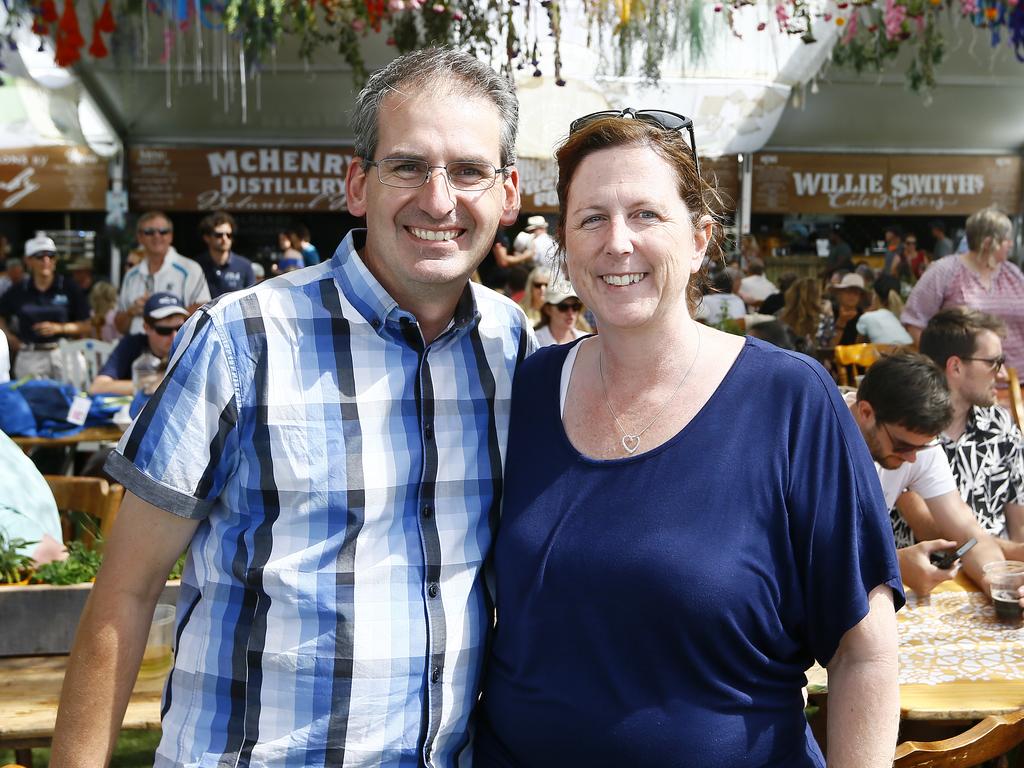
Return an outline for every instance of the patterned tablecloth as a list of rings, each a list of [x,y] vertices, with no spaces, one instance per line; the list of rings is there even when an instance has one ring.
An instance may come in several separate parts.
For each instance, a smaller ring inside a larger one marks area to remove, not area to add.
[[[1013,628],[999,623],[989,602],[962,573],[955,580],[942,584],[929,596],[922,598],[908,592],[908,603],[897,615],[900,648],[899,669],[901,717],[910,720],[978,720],[988,715],[1011,712],[1024,707],[1024,628]],[[827,672],[815,664],[807,673],[809,693],[814,697],[827,695]]]
[[[909,592],[907,604],[898,614],[900,684],[934,684],[964,680],[987,680],[1024,681],[1024,628],[1013,628],[999,622],[989,601],[979,592],[949,591],[935,593],[923,599]]]

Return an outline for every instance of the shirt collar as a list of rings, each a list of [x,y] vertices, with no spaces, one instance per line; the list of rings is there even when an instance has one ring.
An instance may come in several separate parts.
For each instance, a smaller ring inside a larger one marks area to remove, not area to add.
[[[365,246],[366,229],[352,229],[345,237],[336,250],[331,260],[331,268],[343,293],[363,318],[374,328],[378,335],[393,338],[397,332],[401,337],[402,323],[416,322],[415,315],[405,310],[401,309],[365,265],[359,253]],[[452,321],[438,339],[446,337],[451,331],[456,338],[469,331],[479,322],[480,317],[472,286],[468,282],[457,304]]]

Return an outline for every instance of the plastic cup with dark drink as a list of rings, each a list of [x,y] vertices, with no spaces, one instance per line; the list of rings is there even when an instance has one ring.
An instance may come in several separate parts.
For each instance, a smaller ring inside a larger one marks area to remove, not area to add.
[[[991,587],[991,593],[997,619],[1002,623],[1013,626],[1020,626],[1022,622],[1022,611],[1019,601],[1019,589],[1024,583],[1024,562],[1016,561],[991,562],[983,568],[990,581]]]

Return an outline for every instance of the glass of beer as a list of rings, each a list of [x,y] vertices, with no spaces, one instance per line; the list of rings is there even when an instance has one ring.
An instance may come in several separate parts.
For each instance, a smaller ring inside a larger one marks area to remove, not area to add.
[[[169,604],[159,603],[155,609],[139,673],[139,677],[155,677],[164,675],[170,670],[172,663],[172,648],[174,627],[175,607]]]
[[[984,572],[990,581],[992,598],[996,616],[1000,622],[1012,626],[1020,626],[1022,622],[1022,611],[1019,601],[1020,596],[1018,590],[1024,583],[1024,562],[1016,561],[998,561],[985,565]]]

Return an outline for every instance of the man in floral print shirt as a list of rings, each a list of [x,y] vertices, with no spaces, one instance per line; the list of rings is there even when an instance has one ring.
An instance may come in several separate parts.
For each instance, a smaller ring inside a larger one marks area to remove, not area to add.
[[[1006,410],[996,405],[997,384],[1006,378],[1002,342],[1006,332],[1004,323],[994,316],[963,308],[951,308],[938,313],[930,321],[921,338],[920,347],[945,373],[954,409],[953,420],[940,437],[962,497],[972,509],[981,525],[992,535],[1017,542],[1024,541],[1024,450],[1021,433]],[[1018,555],[1022,547],[1006,540],[1002,546],[1008,555]]]

